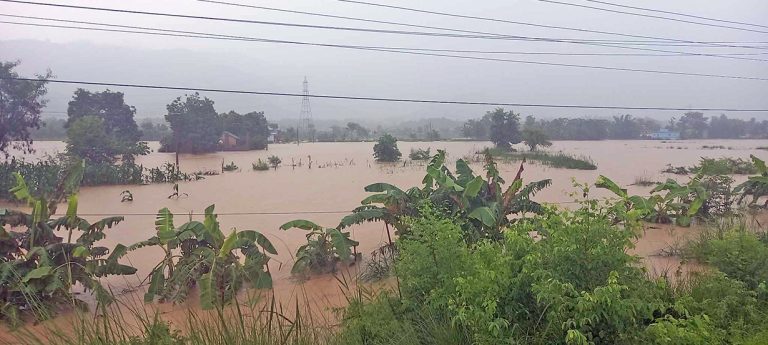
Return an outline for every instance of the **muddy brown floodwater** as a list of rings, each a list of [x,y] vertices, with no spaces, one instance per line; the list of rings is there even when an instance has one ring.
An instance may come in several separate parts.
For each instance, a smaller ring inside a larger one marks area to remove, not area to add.
[[[108,231],[104,244],[110,246],[119,243],[128,245],[153,236],[155,215],[160,208],[167,207],[174,213],[177,225],[188,220],[188,213],[202,213],[207,206],[215,204],[223,230],[257,230],[269,237],[280,253],[270,263],[277,299],[288,303],[299,295],[331,307],[345,304],[338,281],[330,275],[314,277],[306,282],[298,282],[291,278],[292,253],[305,241],[305,233],[299,230],[283,231],[278,227],[287,221],[299,218],[308,219],[324,226],[334,226],[367,195],[362,187],[375,182],[386,182],[405,188],[419,185],[424,173],[424,166],[396,164],[377,164],[372,159],[372,143],[271,144],[268,151],[226,152],[198,155],[180,155],[181,171],[221,170],[222,161],[235,163],[241,170],[208,177],[200,181],[179,183],[179,192],[184,194],[178,199],[168,199],[173,190],[170,184],[86,187],[80,191],[79,210],[89,221],[111,215],[124,215],[126,220]],[[556,203],[565,203],[573,200],[567,193],[573,192],[572,181],[593,183],[600,174],[608,176],[621,185],[629,185],[640,175],[661,181],[669,176],[659,173],[667,164],[692,165],[702,157],[738,157],[748,159],[750,154],[768,160],[768,152],[754,149],[760,146],[768,146],[768,140],[694,140],[670,142],[648,141],[559,141],[547,150],[589,156],[599,167],[593,171],[548,168],[534,163],[526,164],[523,179],[528,181],[551,178],[553,185],[537,195],[535,200]],[[161,251],[149,247],[128,254],[125,260],[139,270],[135,277],[111,277],[108,283],[114,291],[130,290],[139,285],[161,257]],[[399,142],[405,159],[412,148],[446,149],[450,161],[473,154],[491,144],[486,142]],[[641,256],[649,257],[678,240],[677,229],[649,228],[634,251]],[[386,242],[386,235],[382,224],[365,224],[350,228],[352,237],[362,243],[358,249],[364,256]],[[280,156],[284,165],[276,170],[253,171],[250,164],[271,155]],[[174,154],[154,152],[137,160],[147,168],[174,161]],[[64,150],[62,142],[36,142],[37,153],[28,158]],[[652,271],[668,270],[679,264],[674,259],[647,259]],[[513,162],[499,165],[502,176],[514,176],[518,165]],[[127,189],[133,193],[134,202],[121,202],[120,192]],[[630,193],[647,194],[650,187],[629,186]],[[728,149],[701,149],[705,145],[722,145]],[[608,196],[607,191],[593,189],[593,196]],[[290,167],[291,162],[302,163],[301,167]],[[158,143],[149,143],[156,152]],[[480,164],[472,164],[474,169],[481,169]]]

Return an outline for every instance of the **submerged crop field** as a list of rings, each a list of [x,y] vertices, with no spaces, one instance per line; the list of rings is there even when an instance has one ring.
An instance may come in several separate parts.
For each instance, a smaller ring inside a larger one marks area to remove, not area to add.
[[[698,167],[710,166],[699,158],[712,153],[696,141],[684,142],[688,150],[660,150],[647,141],[557,142],[545,151],[593,157],[596,170],[569,169],[492,155],[484,142],[399,142],[400,149],[430,151],[429,159],[378,164],[371,155],[373,143],[315,143],[271,145],[269,152],[247,151],[180,156],[180,167],[187,171],[218,171],[199,179],[166,183],[74,187],[70,183],[83,175],[71,171],[60,176],[66,187],[32,189],[21,174],[11,182],[14,201],[1,216],[11,243],[18,243],[23,257],[10,250],[5,260],[7,304],[2,313],[3,341],[36,344],[391,344],[562,343],[627,344],[728,343],[759,344],[768,333],[765,290],[768,251],[764,154],[750,141],[727,141],[729,157],[751,162],[755,174],[720,175],[722,169],[693,169],[683,176],[662,172],[669,163]],[[136,160],[149,169],[163,166],[174,155],[153,152]],[[42,142],[38,156],[62,149],[61,144]],[[638,184],[636,162],[642,162],[646,183]],[[60,190],[60,197],[39,198],[49,190]],[[618,147],[631,154],[607,155]]]

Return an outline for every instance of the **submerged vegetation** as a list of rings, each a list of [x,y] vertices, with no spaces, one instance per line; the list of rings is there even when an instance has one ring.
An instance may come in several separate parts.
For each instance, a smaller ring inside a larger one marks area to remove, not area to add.
[[[226,236],[221,229],[212,205],[205,209],[204,222],[190,221],[177,227],[173,223],[174,215],[165,207],[158,212],[155,224],[156,235],[144,241],[132,245],[127,249],[131,251],[150,246],[162,249],[164,256],[149,275],[150,284],[144,298],[147,303],[158,298],[162,301],[181,302],[185,300],[193,287],[198,286],[202,309],[210,309],[230,302],[245,283],[254,288],[272,288],[272,280],[267,263],[270,258],[267,254],[277,255],[277,251],[268,239],[260,233],[252,230],[238,231],[234,229]],[[237,251],[245,258],[241,264]]]
[[[416,161],[422,161],[429,160],[432,156],[431,152],[431,148],[427,148],[426,150],[419,148],[415,149],[411,149],[411,150],[409,154],[409,159]]]
[[[186,173],[178,170],[173,163],[167,162],[156,168],[145,168],[134,163],[124,163],[117,165],[110,163],[86,163],[80,184],[85,186],[106,185],[120,185],[162,183],[173,183],[179,181],[192,181],[202,179],[206,176],[217,175],[217,171],[199,171],[192,173]],[[33,163],[20,159],[12,159],[0,163],[0,199],[12,200],[13,196],[8,191],[16,183],[13,174],[17,172],[24,176],[30,190],[34,193],[51,193],[53,188],[64,174],[82,161],[62,155],[56,156],[47,156]]]
[[[252,169],[256,171],[264,171],[269,170],[269,165],[264,161],[260,158],[259,158],[257,162],[253,163],[252,164]]]
[[[504,160],[509,160],[518,161],[522,160],[540,163],[547,166],[558,168],[586,170],[596,170],[597,166],[589,157],[577,156],[562,152],[531,151],[527,152],[520,152],[494,148],[486,150],[495,157]]]
[[[10,191],[16,199],[23,202],[32,209],[31,213],[4,209],[0,209],[0,295],[1,301],[0,318],[12,325],[18,325],[26,316],[33,317],[39,320],[49,318],[58,306],[81,305],[72,290],[75,284],[94,292],[101,303],[110,303],[112,299],[107,290],[99,283],[98,278],[110,275],[127,275],[136,273],[136,268],[119,263],[120,258],[126,254],[127,248],[121,244],[109,249],[96,243],[105,238],[104,230],[121,222],[125,218],[118,216],[105,218],[92,223],[78,216],[78,196],[76,192],[83,174],[82,164],[72,169],[58,183],[52,193],[37,194],[29,189],[23,177],[15,173],[16,184]],[[53,218],[58,202],[67,201],[67,212],[59,218]]]
[[[397,139],[390,134],[386,134],[379,138],[378,142],[374,145],[373,150],[374,151],[373,155],[376,161],[381,162],[395,162],[399,160],[402,155],[397,146]]]
[[[701,172],[712,175],[719,174],[740,174],[744,175],[757,173],[758,171],[753,162],[739,158],[706,158],[702,157],[699,164],[689,167],[668,165],[662,172],[680,175],[695,174]]]
[[[482,171],[474,171],[463,158],[448,167],[445,151],[439,150],[429,161],[419,185],[404,189],[388,183],[373,183],[364,188],[370,194],[332,229],[307,220],[295,220],[281,225],[281,230],[306,231],[306,243],[297,250],[291,271],[297,275],[336,272],[340,266],[360,259],[348,228],[366,222],[384,222],[389,240],[368,263],[363,279],[372,280],[393,277],[393,286],[374,292],[360,286],[344,291],[348,304],[338,310],[340,321],[317,320],[299,310],[298,304],[290,314],[277,309],[274,301],[237,301],[242,288],[270,289],[273,285],[269,264],[277,250],[263,234],[250,230],[224,231],[211,204],[200,221],[191,219],[178,227],[169,208],[160,209],[155,220],[155,236],[130,246],[100,247],[95,244],[104,237],[103,231],[123,218],[113,217],[91,224],[76,216],[77,199],[70,182],[39,189],[65,192],[46,199],[32,196],[20,175],[13,193],[30,204],[33,214],[7,210],[0,213],[2,225],[20,225],[9,231],[4,228],[2,244],[12,243],[2,261],[3,272],[21,272],[16,275],[5,273],[1,285],[5,320],[22,320],[21,315],[37,311],[39,305],[54,306],[71,300],[74,281],[93,290],[104,302],[114,299],[97,281],[103,275],[135,273],[134,269],[118,262],[127,252],[153,250],[163,255],[149,276],[145,302],[181,302],[198,293],[203,308],[215,311],[209,321],[191,312],[186,325],[171,324],[161,314],[140,316],[139,330],[129,330],[108,307],[68,331],[73,337],[53,335],[46,343],[59,344],[495,344],[759,344],[768,334],[768,243],[765,229],[750,229],[729,223],[702,235],[681,250],[685,257],[711,267],[693,276],[652,276],[631,252],[645,221],[689,226],[697,218],[703,223],[732,216],[732,205],[768,206],[768,172],[763,161],[752,157],[757,174],[733,189],[718,169],[702,169],[686,183],[669,180],[656,185],[649,196],[632,195],[603,175],[594,185],[611,190],[618,198],[600,201],[590,197],[590,186],[581,184],[575,206],[570,211],[534,201],[535,194],[551,185],[550,179],[523,183],[523,163],[509,182],[502,177],[491,150],[484,155]],[[50,219],[57,202],[64,200],[60,195],[68,196],[68,211],[61,219]],[[69,172],[64,181],[77,181],[77,173]],[[62,229],[67,238],[49,235]]]
[[[283,230],[296,229],[308,231],[306,236],[307,243],[299,247],[296,252],[295,262],[291,270],[292,273],[297,274],[305,273],[309,271],[320,273],[336,272],[337,263],[348,263],[357,259],[353,252],[353,248],[360,244],[356,241],[350,239],[350,233],[341,231],[334,228],[324,228],[310,221],[304,220],[295,220],[284,224],[279,228]]]

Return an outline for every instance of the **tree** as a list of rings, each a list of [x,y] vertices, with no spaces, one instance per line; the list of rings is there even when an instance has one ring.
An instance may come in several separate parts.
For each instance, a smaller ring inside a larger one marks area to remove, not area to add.
[[[115,159],[116,144],[112,137],[106,131],[103,118],[96,116],[86,116],[79,118],[71,124],[67,130],[67,152],[71,155],[82,158],[89,162],[96,163],[112,163]]]
[[[223,130],[228,131],[240,137],[241,139],[246,140],[246,145],[248,149],[254,149],[259,150],[267,148],[267,138],[270,132],[267,120],[263,112],[252,112],[242,115],[230,110],[230,113],[221,114],[221,117]]]
[[[620,116],[614,116],[613,121],[610,126],[610,137],[613,139],[636,139],[640,137],[642,131],[642,127],[632,115],[622,115]]]
[[[401,156],[401,152],[399,150],[397,146],[397,139],[389,134],[386,134],[379,138],[377,145],[376,143],[373,148],[376,161],[383,162],[394,162],[399,160]]]
[[[702,112],[687,112],[682,116],[677,124],[677,129],[681,132],[681,136],[685,139],[696,139],[705,138],[708,127],[709,127],[707,119]]]
[[[352,133],[354,134],[355,138],[367,138],[369,135],[369,130],[365,128],[359,124],[354,122],[351,122],[347,123],[347,130]]]
[[[531,151],[535,151],[538,146],[542,146],[547,147],[551,146],[552,144],[549,140],[548,136],[542,131],[538,129],[531,129],[525,128],[522,133],[522,137],[525,144],[529,147]]]
[[[9,147],[20,150],[25,153],[32,152],[32,139],[30,135],[30,129],[39,129],[41,125],[40,115],[47,101],[44,97],[47,92],[46,83],[53,75],[48,71],[42,75],[36,75],[36,81],[27,81],[0,79],[0,152],[9,155],[7,151]],[[0,62],[0,78],[19,78],[19,74],[13,71],[20,62]]]
[[[139,143],[142,134],[134,119],[135,108],[126,104],[124,100],[124,93],[106,90],[102,92],[92,92],[82,89],[77,89],[68,105],[68,118],[65,126],[68,130],[68,147],[72,147],[76,151],[68,153],[96,162],[112,162],[115,155],[122,155],[124,160],[132,161],[135,155],[148,154],[148,149],[145,143]],[[105,138],[99,138],[91,140],[71,136],[75,135],[89,135],[87,130],[103,131]],[[84,118],[89,118],[81,123],[78,128],[70,133],[69,129]],[[99,125],[93,118],[102,119]],[[79,156],[78,153],[90,155],[89,157]],[[91,145],[100,145],[99,147]]]
[[[80,118],[87,116],[94,116],[101,117],[104,121],[104,127],[106,132],[116,140],[132,143],[138,142],[141,137],[141,133],[135,121],[134,116],[136,111],[135,107],[126,104],[124,100],[124,94],[121,92],[113,92],[108,90],[101,92],[92,92],[82,89],[77,89],[74,94],[73,99],[69,102],[67,111],[68,119],[65,126],[68,127]]]
[[[165,151],[172,152],[178,148],[178,152],[196,153],[216,152],[222,130],[220,120],[215,110],[213,101],[205,97],[201,98],[198,92],[191,95],[185,95],[185,99],[178,97],[172,103],[167,105],[168,114],[164,117],[169,122],[172,132],[172,138],[166,143]]]
[[[495,110],[486,114],[486,116],[489,116],[491,121],[490,134],[490,139],[498,148],[509,149],[513,143],[514,144],[521,142],[521,134],[519,128],[519,114],[515,114],[511,111],[506,111],[502,108],[496,108]]]

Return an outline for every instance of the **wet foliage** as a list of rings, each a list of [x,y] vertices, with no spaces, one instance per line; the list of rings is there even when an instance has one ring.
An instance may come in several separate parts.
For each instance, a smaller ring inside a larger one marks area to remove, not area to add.
[[[124,217],[114,216],[91,222],[78,216],[78,196],[76,192],[83,175],[83,166],[68,171],[51,193],[39,194],[32,192],[20,174],[15,174],[16,184],[10,191],[16,199],[22,202],[31,209],[31,213],[5,209],[0,209],[0,298],[2,303],[0,317],[13,325],[20,323],[25,315],[38,319],[48,318],[57,307],[71,305],[77,299],[71,290],[76,284],[96,293],[99,303],[110,303],[112,298],[97,279],[110,275],[127,275],[136,273],[136,268],[119,263],[120,258],[126,254],[127,248],[122,245],[109,248],[96,244],[106,237],[104,230],[120,223]],[[67,201],[66,214],[55,219],[56,206],[61,201]]]
[[[337,268],[337,263],[350,263],[357,259],[352,249],[360,244],[350,238],[350,233],[333,228],[325,228],[307,220],[294,220],[282,225],[280,229],[285,230],[296,229],[306,231],[307,243],[301,246],[297,249],[294,265],[292,267],[291,272],[295,274],[301,274],[309,272],[322,273],[335,272]]]

